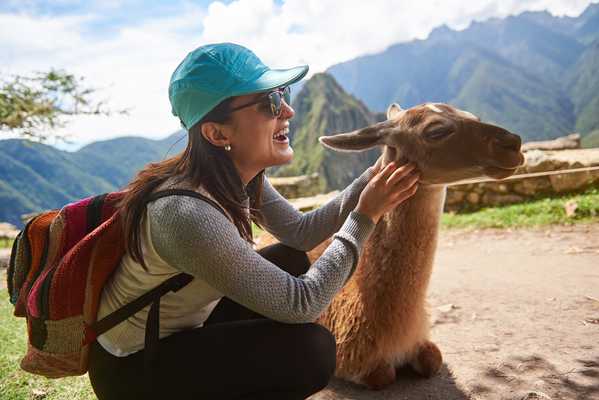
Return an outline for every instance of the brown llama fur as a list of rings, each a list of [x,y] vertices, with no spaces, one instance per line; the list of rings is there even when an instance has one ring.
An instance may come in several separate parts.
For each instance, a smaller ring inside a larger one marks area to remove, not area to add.
[[[421,183],[415,195],[382,217],[365,244],[354,273],[316,322],[328,328],[335,335],[337,346],[336,376],[377,389],[387,386],[395,380],[395,368],[407,364],[425,377],[433,376],[442,366],[441,352],[429,337],[430,325],[426,302],[427,289],[431,276],[437,242],[439,222],[445,198],[445,184],[456,180],[486,175],[498,179],[510,176],[523,161],[519,137],[493,125],[485,124],[469,113],[444,104],[431,103],[404,110],[394,104],[389,108],[387,121],[350,133],[322,137],[321,141],[325,146],[340,150],[357,151],[379,145],[384,145],[383,164],[394,161],[400,164],[415,162],[421,174]],[[308,253],[312,262],[319,257],[330,242],[330,238]],[[273,242],[273,238],[268,236],[260,240],[261,247]]]

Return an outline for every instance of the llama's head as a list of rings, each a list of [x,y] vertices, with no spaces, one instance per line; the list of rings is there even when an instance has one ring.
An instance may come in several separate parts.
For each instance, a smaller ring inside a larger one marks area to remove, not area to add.
[[[384,144],[384,164],[395,161],[401,164],[408,162],[416,163],[421,175],[421,183],[429,184],[438,183],[448,183],[463,179],[485,176],[500,179],[510,176],[525,160],[520,150],[521,138],[500,127],[485,123],[472,114],[443,103],[427,103],[405,110],[401,109],[399,105],[392,103],[387,112],[387,120],[352,132],[320,137],[320,142],[330,148],[342,151],[360,151]]]

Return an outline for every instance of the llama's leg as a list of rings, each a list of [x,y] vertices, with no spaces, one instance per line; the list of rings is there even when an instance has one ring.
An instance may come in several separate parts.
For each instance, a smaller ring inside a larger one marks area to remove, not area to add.
[[[394,366],[391,364],[382,362],[371,372],[363,378],[363,381],[368,388],[375,390],[381,389],[395,382],[396,378],[396,374]]]
[[[414,358],[409,363],[414,370],[423,376],[429,378],[436,374],[442,366],[442,355],[438,347],[432,341],[425,341],[419,348]]]

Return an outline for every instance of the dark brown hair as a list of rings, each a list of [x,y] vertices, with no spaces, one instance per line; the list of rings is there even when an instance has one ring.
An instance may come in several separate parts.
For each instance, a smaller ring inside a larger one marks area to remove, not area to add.
[[[227,123],[230,117],[228,111],[232,97],[222,102],[213,109],[199,122],[188,130],[188,145],[180,154],[162,161],[146,165],[125,188],[126,194],[118,205],[123,227],[125,248],[130,254],[133,260],[139,263],[146,269],[141,248],[141,221],[144,215],[147,197],[163,182],[174,176],[177,182],[187,181],[194,187],[203,186],[222,207],[229,213],[241,237],[247,241],[253,243],[251,222],[260,223],[262,216],[259,212],[264,175],[263,170],[247,184],[246,191],[243,190],[243,183],[232,161],[225,150],[210,143],[201,133],[201,125],[206,122]],[[250,214],[247,213],[243,203],[248,195],[250,200]]]

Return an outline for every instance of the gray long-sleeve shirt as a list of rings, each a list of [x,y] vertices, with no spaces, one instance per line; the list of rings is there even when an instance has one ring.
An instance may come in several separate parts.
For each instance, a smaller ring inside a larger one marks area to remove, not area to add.
[[[298,249],[309,250],[332,235],[332,243],[304,275],[294,277],[262,257],[239,234],[234,224],[213,206],[200,199],[184,196],[171,196],[158,199],[148,204],[145,218],[142,223],[142,249],[148,268],[147,272],[127,254],[122,258],[121,265],[104,288],[98,314],[98,319],[138,297],[171,276],[183,272],[193,275],[195,279],[184,288],[175,293],[169,293],[161,299],[160,338],[179,331],[201,326],[223,295],[271,319],[289,323],[298,323],[314,321],[353,273],[362,245],[375,226],[369,218],[354,211],[360,194],[373,173],[370,167],[347,188],[325,205],[309,213],[300,213],[265,180],[262,210],[264,218],[264,228],[285,244]],[[117,356],[128,355],[143,348],[145,324],[149,307],[146,308],[99,337],[98,341],[108,351]]]

